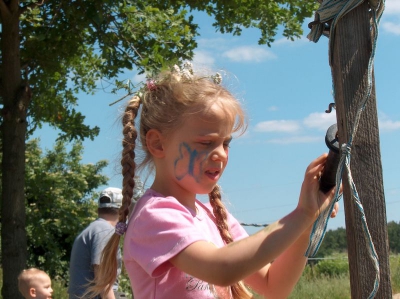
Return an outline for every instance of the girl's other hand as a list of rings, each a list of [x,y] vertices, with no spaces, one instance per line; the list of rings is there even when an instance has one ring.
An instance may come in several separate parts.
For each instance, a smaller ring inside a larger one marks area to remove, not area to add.
[[[331,218],[335,218],[339,210],[339,204],[337,201],[334,206],[334,210],[333,208],[331,215],[330,216]]]

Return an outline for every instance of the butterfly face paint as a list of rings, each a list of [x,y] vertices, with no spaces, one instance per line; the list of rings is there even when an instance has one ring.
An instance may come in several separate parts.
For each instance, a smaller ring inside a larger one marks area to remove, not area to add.
[[[209,152],[207,151],[197,151],[196,149],[192,149],[187,143],[184,142],[179,145],[179,155],[174,164],[175,170],[175,177],[179,180],[183,179],[187,175],[192,176],[198,183],[203,170],[203,162],[205,162],[208,156]]]

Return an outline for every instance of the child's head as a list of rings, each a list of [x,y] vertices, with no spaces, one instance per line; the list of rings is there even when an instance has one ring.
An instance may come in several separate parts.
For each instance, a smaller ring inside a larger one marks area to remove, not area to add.
[[[24,297],[25,298],[47,299],[52,298],[53,291],[51,287],[51,280],[49,276],[43,271],[35,268],[30,268],[22,271],[18,277],[18,284],[19,290]]]
[[[220,84],[221,78],[220,74],[210,75],[197,74],[187,65],[182,70],[178,69],[168,72],[163,72],[157,77],[147,82],[140,92],[129,101],[123,117],[123,149],[121,162],[123,169],[123,204],[120,210],[120,215],[127,217],[129,209],[128,201],[132,198],[134,185],[134,177],[138,167],[146,167],[150,170],[154,170],[153,158],[147,146],[147,133],[151,130],[157,130],[166,138],[178,128],[182,127],[187,119],[195,117],[212,107],[217,107],[225,113],[225,120],[214,125],[218,126],[225,125],[228,135],[236,132],[243,133],[247,127],[245,114],[239,101],[226,89]],[[136,157],[137,137],[139,137],[141,148],[144,154],[140,163],[136,165]],[[136,128],[135,120],[139,113],[138,128]],[[120,221],[125,221],[124,217],[120,217]]]
[[[238,131],[243,131],[246,127],[244,113],[238,100],[232,96],[232,94],[219,84],[215,83],[215,76],[207,76],[192,74],[190,70],[186,70],[162,73],[159,77],[154,79],[148,83],[141,96],[133,98],[128,105],[123,123],[124,127],[128,126],[124,132],[128,132],[132,127],[132,120],[136,115],[140,104],[142,109],[139,122],[140,142],[145,155],[144,159],[140,166],[148,166],[152,167],[152,158],[146,146],[146,135],[150,129],[155,129],[162,133],[164,137],[172,133],[184,123],[187,118],[191,118],[210,108],[215,104],[225,111],[230,133]],[[132,147],[135,140],[126,140],[127,136],[125,134],[125,145]]]

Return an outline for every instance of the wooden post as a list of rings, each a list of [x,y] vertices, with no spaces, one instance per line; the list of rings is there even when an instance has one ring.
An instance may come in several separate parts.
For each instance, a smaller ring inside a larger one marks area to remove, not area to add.
[[[373,87],[371,96],[362,115],[351,149],[351,172],[363,206],[370,233],[379,259],[380,281],[379,289],[375,298],[387,299],[392,297],[389,262],[387,227],[379,138],[374,76],[372,76]],[[331,65],[333,81],[335,88],[335,97],[339,140],[340,144],[347,143],[349,139],[359,105],[366,91],[367,81],[368,63],[372,47],[372,40],[370,28],[371,15],[369,11],[369,3],[365,2],[340,19],[336,26]],[[343,176],[345,214],[350,274],[351,292],[352,298],[366,299],[373,289],[376,272],[374,268],[367,249],[368,245],[365,241],[361,219],[361,213],[352,199],[346,171],[344,171]]]

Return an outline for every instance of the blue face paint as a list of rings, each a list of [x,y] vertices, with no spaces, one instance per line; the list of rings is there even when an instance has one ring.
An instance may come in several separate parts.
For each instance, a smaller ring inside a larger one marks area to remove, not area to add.
[[[202,163],[206,160],[208,155],[208,151],[203,151],[199,152],[195,149],[192,150],[187,143],[181,143],[179,147],[179,157],[175,160],[174,165],[175,173],[175,177],[179,180],[183,179],[187,175],[192,176],[198,183],[202,170]],[[195,166],[196,161],[199,164],[197,169]]]

